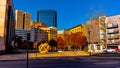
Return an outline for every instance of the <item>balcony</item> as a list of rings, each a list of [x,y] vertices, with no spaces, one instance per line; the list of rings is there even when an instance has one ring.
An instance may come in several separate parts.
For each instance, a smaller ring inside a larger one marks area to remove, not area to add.
[[[120,43],[120,42],[116,42],[112,43],[107,43],[107,45],[119,45]]]
[[[107,31],[107,34],[118,34],[119,32],[118,28],[117,30],[109,31]]]
[[[109,26],[106,28],[109,29],[118,28],[118,24],[113,24],[115,25]]]
[[[119,36],[107,36],[107,39],[110,40],[119,39]]]
[[[107,45],[119,45],[120,44],[120,40],[113,40],[115,41],[111,40],[107,42]]]

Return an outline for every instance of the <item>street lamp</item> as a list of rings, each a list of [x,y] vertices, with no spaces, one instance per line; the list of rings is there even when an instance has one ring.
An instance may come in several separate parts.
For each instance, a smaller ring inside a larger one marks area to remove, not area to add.
[[[30,68],[28,67],[29,65],[29,47],[28,42],[25,42],[23,45],[27,46],[27,57],[26,64],[26,68]]]
[[[27,67],[25,68],[30,68],[28,67],[29,65],[29,45],[27,44],[26,43],[27,47]]]

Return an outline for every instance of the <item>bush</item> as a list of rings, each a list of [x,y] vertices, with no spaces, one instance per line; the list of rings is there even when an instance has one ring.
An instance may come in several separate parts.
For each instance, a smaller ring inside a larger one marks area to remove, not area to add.
[[[86,45],[83,50],[84,51],[88,52],[88,46]]]

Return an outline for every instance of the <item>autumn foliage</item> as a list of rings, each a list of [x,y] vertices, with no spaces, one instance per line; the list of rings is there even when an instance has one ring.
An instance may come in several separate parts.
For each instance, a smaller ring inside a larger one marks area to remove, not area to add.
[[[80,48],[87,44],[87,38],[80,32],[76,33],[73,33],[67,36],[67,41],[65,42],[69,45],[76,47],[80,47]]]
[[[61,48],[65,47],[65,43],[62,37],[58,37],[57,40],[57,46],[59,47],[63,47]]]

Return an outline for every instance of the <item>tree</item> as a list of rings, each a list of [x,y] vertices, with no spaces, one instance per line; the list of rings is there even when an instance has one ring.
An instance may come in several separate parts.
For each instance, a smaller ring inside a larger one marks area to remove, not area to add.
[[[80,32],[73,34],[74,35],[74,39],[75,39],[73,42],[77,49],[83,50],[82,49],[82,47],[87,44],[87,38]]]
[[[68,36],[68,42],[73,48],[74,49],[78,49],[82,50],[82,47],[87,44],[87,38],[81,33],[83,32],[79,32],[75,33],[72,33],[72,34]]]
[[[64,48],[65,48],[65,43],[62,37],[58,37],[57,40],[57,44],[58,48],[61,48],[59,49]]]
[[[51,50],[54,50],[54,46],[56,49],[57,43],[54,39],[51,39],[49,42],[50,47],[51,45]]]

